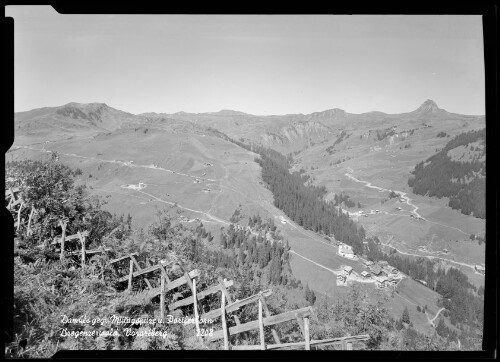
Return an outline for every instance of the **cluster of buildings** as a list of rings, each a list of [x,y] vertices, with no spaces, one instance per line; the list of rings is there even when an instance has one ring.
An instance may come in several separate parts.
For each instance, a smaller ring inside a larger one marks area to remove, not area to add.
[[[392,286],[396,286],[402,278],[401,273],[395,268],[391,266],[385,261],[380,261],[376,263],[370,261],[366,261],[365,264],[368,268],[368,270],[365,270],[360,273],[362,279],[370,279],[374,280],[377,288],[383,289]],[[342,271],[337,276],[337,284],[338,286],[346,284],[348,276],[353,272],[353,268],[347,265],[343,267]]]
[[[395,286],[401,279],[401,275],[397,269],[389,265],[387,261],[380,261],[376,263],[370,261],[366,261],[365,264],[368,268],[368,270],[361,273],[364,278],[368,278],[372,277],[375,281],[376,286],[379,288],[385,288],[391,286]]]

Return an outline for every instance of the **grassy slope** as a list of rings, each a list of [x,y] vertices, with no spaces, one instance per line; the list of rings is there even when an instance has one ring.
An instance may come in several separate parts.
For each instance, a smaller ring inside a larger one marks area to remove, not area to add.
[[[124,184],[143,182],[150,185],[143,191],[166,201],[177,202],[183,206],[207,212],[227,221],[235,209],[241,204],[244,216],[260,213],[264,217],[276,218],[283,213],[272,206],[272,195],[260,182],[260,168],[252,161],[255,155],[232,144],[209,136],[186,134],[169,134],[154,130],[145,133],[128,130],[86,139],[55,142],[45,146],[48,149],[108,160],[134,161],[134,164],[156,164],[161,167],[201,177],[202,172],[207,172],[206,177],[219,181],[194,184],[193,179],[159,170],[128,167],[117,164],[66,156],[61,156],[62,161],[83,170],[84,181],[93,187],[96,194],[113,195],[108,200],[107,209],[113,212],[132,214],[135,226],[145,226],[154,220],[156,209],[171,206],[158,201],[149,201],[151,197],[136,191],[120,188]],[[351,265],[357,273],[363,270],[360,264],[337,256],[333,247],[314,240],[320,237],[275,221],[293,250],[327,268],[338,269],[343,265]],[[304,282],[308,282],[311,288],[334,296],[346,293],[346,288],[336,286],[336,276],[331,272],[293,254],[291,261],[292,269],[295,275]],[[411,302],[425,304],[432,310],[437,310],[435,293],[424,287],[417,300],[410,292],[421,285],[417,283],[408,279],[409,287],[401,290],[402,299],[397,296],[390,299],[389,307],[398,318],[406,304],[418,330],[424,331],[427,326],[415,309]],[[45,157],[49,156],[35,151],[20,150],[10,153],[14,157]],[[206,216],[183,210],[183,214],[190,218],[199,217],[207,220]],[[220,224],[204,222],[207,228],[220,228]],[[209,186],[212,190],[208,195],[200,191]],[[215,165],[206,169],[202,162],[209,162]],[[374,285],[362,285],[369,290],[374,290]],[[342,179],[343,172],[339,174],[328,173]]]

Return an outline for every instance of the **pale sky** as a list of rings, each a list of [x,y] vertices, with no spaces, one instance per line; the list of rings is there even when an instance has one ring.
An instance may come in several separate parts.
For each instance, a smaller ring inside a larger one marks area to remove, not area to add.
[[[411,112],[427,99],[432,99],[442,108],[455,113],[481,115],[485,113],[483,40],[481,15],[423,15],[419,16],[349,15],[113,15],[60,15],[49,6],[7,6],[5,15],[14,17],[15,25],[15,112],[41,107],[58,106],[71,102],[101,102],[118,109],[136,114],[146,112],[211,112],[228,109],[261,115],[317,112],[333,108],[341,108],[350,113],[362,113],[376,110],[388,113]]]

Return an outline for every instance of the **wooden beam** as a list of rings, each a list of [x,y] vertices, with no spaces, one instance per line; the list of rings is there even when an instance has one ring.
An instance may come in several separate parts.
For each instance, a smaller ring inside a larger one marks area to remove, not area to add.
[[[316,346],[327,345],[342,342],[343,339],[348,339],[354,341],[365,341],[369,339],[369,335],[361,335],[359,336],[346,337],[320,340],[311,340],[310,343],[311,346]],[[267,345],[265,348],[269,350],[274,349],[279,349],[288,348],[297,349],[305,347],[305,341],[300,341],[302,342],[297,342]],[[258,350],[262,347],[259,345],[240,345],[236,346],[232,346],[232,350]]]
[[[265,344],[264,325],[263,322],[263,315],[262,298],[259,298],[258,318],[259,328],[259,334],[260,340],[261,350],[265,350],[266,349]]]
[[[18,233],[20,226],[20,216],[22,209],[24,205],[21,199],[21,204],[19,210],[18,209],[17,222],[17,226],[16,230]]]
[[[85,251],[85,255],[97,254],[98,253],[107,252],[112,250],[112,248],[106,248],[103,250],[102,251],[99,247],[98,249],[94,249],[88,250]],[[71,252],[66,254],[66,255],[71,256],[77,255],[81,255],[81,251],[74,251],[76,252]]]
[[[229,350],[229,346],[228,335],[226,319],[225,312],[225,295],[226,294],[222,293],[221,300],[221,309],[222,323],[222,327],[224,339],[224,350]]]
[[[306,307],[300,309],[286,312],[275,316],[267,317],[263,319],[263,325],[266,326],[277,324],[291,320],[292,320],[298,317],[304,317],[309,316],[312,312],[312,307]],[[229,334],[231,335],[240,333],[259,328],[259,320],[255,320],[250,322],[245,323],[238,326],[234,326],[229,328]],[[212,336],[209,337],[209,341],[217,340],[223,338],[222,329],[214,332]]]
[[[142,269],[136,259],[134,255],[131,254],[129,255],[135,266],[139,271],[142,270]],[[149,289],[153,289],[151,284],[147,278],[144,278],[145,281]],[[166,275],[166,273],[162,273],[165,275]],[[163,267],[162,270],[164,269]]]
[[[133,271],[133,269],[134,265],[132,260],[130,260],[129,265],[128,285],[128,291],[130,292],[132,289]]]
[[[62,235],[60,240],[61,246],[60,257],[61,261],[64,257],[64,255],[66,232],[67,222],[65,221],[61,221],[60,219],[59,224],[62,229]]]
[[[160,283],[161,287],[160,288],[160,307],[161,319],[163,323],[165,316],[165,276],[166,273],[164,268],[162,266],[161,270],[161,274],[160,279],[161,277]]]
[[[171,282],[166,286],[167,290],[168,291],[175,288],[187,283],[185,276],[183,276]],[[156,270],[161,269],[161,264],[157,264],[148,268],[145,268],[140,271],[134,272],[133,274],[133,278],[134,278],[141,275],[152,272]],[[195,269],[195,270],[189,272],[188,275],[190,276],[189,281],[193,278],[196,278],[200,276],[199,270]],[[126,276],[119,279],[118,278],[118,282],[124,282],[128,280],[128,276]]]
[[[194,299],[193,296],[190,296],[184,299],[180,300],[179,300],[169,305],[169,310],[173,310],[179,308],[183,306],[189,305],[194,303]],[[214,294],[220,291],[220,285],[215,285],[217,286],[210,287],[209,289],[201,291],[202,292],[197,293],[197,299],[200,300],[204,298],[209,295]],[[229,281],[225,281],[226,288],[227,287],[229,287],[233,285],[233,281],[231,280]]]
[[[167,292],[180,286],[186,284],[185,276],[181,276],[181,277],[177,279],[172,281],[165,286],[166,292]],[[188,272],[192,279],[193,278],[199,277],[200,274],[198,269]],[[152,298],[159,295],[160,293],[160,288],[153,288],[151,294]],[[125,278],[125,282],[126,281],[128,277],[124,277],[120,279],[119,281],[124,281],[123,279]],[[160,266],[154,266],[158,268],[155,269],[161,268],[161,264]],[[217,310],[220,312],[219,308]]]
[[[310,344],[309,325],[309,320],[308,316],[303,318],[304,322],[304,328],[305,346],[305,350],[310,350]]]
[[[75,235],[67,236],[66,235],[65,241],[79,240],[79,238],[78,234],[73,234]],[[61,237],[56,237],[51,243],[51,245],[55,245],[61,242]],[[88,231],[84,231],[80,233],[82,237],[83,236],[86,237],[90,234],[89,233]]]
[[[242,300],[238,300],[230,304],[226,305],[226,312],[229,313],[236,311],[242,307],[248,304],[258,301],[259,297],[259,294],[255,294]],[[221,315],[219,309],[215,309],[201,316],[201,318],[209,319],[207,318],[213,319],[217,318]],[[272,290],[266,290],[260,293],[264,296],[269,296],[272,294]]]
[[[196,290],[196,279],[193,279],[192,282],[193,303],[195,319],[195,324],[198,337],[199,335],[200,337],[200,330],[199,321],[198,308]],[[188,280],[188,285],[190,280],[189,274],[185,273],[186,280]]]
[[[138,256],[138,253],[133,253],[128,255],[127,255],[114,259],[110,260],[109,263],[109,264],[113,264],[126,259],[130,258],[131,254],[132,255]]]
[[[84,273],[85,265],[85,247],[86,249],[85,241],[85,237],[80,234],[79,230],[77,234],[80,240],[81,244],[82,255],[81,256],[81,263],[82,273]]]

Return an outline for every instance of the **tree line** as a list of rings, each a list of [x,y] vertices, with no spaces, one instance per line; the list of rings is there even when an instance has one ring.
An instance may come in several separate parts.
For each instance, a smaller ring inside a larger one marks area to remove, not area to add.
[[[485,219],[485,207],[486,203],[485,186],[486,185],[485,176],[486,169],[485,164],[477,159],[467,162],[461,162],[453,161],[448,155],[448,151],[460,146],[465,146],[473,142],[485,140],[485,129],[460,134],[451,140],[450,140],[442,150],[428,159],[417,164],[412,172],[412,176],[408,180],[408,185],[412,188],[414,193],[421,195],[427,195],[433,197],[449,197],[449,206],[454,209],[460,210],[463,214],[468,215],[472,214],[476,217]],[[467,178],[473,178],[467,182],[462,182]],[[483,156],[486,150],[483,147]]]
[[[327,235],[332,235],[338,240],[352,246],[355,253],[360,254],[363,250],[363,240],[365,236],[365,231],[362,226],[351,220],[348,215],[337,208],[333,202],[324,200],[323,196],[328,192],[324,186],[320,187],[312,185],[304,186],[304,182],[308,180],[298,172],[289,173],[290,165],[293,161],[292,154],[285,156],[275,150],[254,144],[249,145],[231,138],[218,131],[214,133],[224,139],[238,145],[243,148],[261,155],[254,160],[261,166],[261,175],[263,180],[268,186],[274,197],[274,205],[281,210],[291,219],[299,225],[309,230]]]

